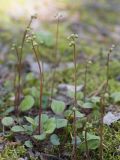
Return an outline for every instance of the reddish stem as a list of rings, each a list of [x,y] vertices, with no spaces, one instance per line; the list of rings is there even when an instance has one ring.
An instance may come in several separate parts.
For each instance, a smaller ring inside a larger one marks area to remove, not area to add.
[[[39,61],[39,58],[37,52],[33,43],[33,42],[32,40],[32,45],[35,56],[37,61],[40,73],[39,77],[40,75],[40,91],[39,104],[40,102],[39,106],[40,104],[39,109],[39,123],[38,130],[40,135],[41,133],[41,122],[42,108],[42,102],[43,88],[43,77],[41,65]]]
[[[22,68],[22,63],[23,49],[25,41],[26,36],[27,34],[27,30],[30,26],[32,22],[33,18],[31,18],[30,21],[27,26],[26,30],[24,32],[21,44],[21,47],[20,54],[17,47],[15,45],[16,55],[17,53],[18,65],[18,84],[16,88],[15,99],[15,107],[16,113],[18,116],[19,112],[19,108],[18,110],[20,102],[20,97],[22,90],[21,80]]]
[[[77,71],[76,56],[76,47],[74,43],[73,48],[73,54],[74,68],[74,88],[75,86],[74,91],[74,107],[77,108]],[[77,135],[76,120],[76,109],[74,112],[73,126],[74,128],[74,138],[75,142],[73,146],[73,152],[74,160],[77,160]]]
[[[58,46],[59,32],[59,24],[60,20],[58,16],[57,23],[56,34],[56,38],[55,49],[55,53],[54,57],[55,55],[56,64],[55,65],[59,62],[57,60],[58,50]],[[55,83],[54,78],[55,80],[56,71],[56,67],[55,70],[53,72],[52,82],[51,91],[51,95],[50,99],[52,99],[54,90]]]

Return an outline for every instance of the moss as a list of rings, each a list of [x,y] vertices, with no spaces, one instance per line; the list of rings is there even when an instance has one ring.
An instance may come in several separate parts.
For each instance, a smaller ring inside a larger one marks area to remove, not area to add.
[[[107,160],[120,160],[120,152],[119,148],[120,142],[120,123],[119,121],[113,124],[111,125],[113,126],[105,126],[104,137],[104,147],[105,145],[104,150],[104,159]]]
[[[26,153],[26,148],[25,150],[24,146],[16,146],[16,147],[11,145],[7,145],[0,155],[0,160],[17,160],[22,157],[24,157]]]

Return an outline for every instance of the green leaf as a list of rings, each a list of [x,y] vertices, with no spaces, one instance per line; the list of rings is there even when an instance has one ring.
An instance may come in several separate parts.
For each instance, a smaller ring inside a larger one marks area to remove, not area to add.
[[[24,132],[26,130],[22,127],[17,125],[15,127],[14,125],[11,129],[12,132]]]
[[[24,145],[29,148],[32,148],[33,147],[32,142],[28,140],[29,141],[25,141]]]
[[[2,124],[5,126],[9,126],[13,125],[14,121],[12,117],[4,117],[2,120]]]
[[[94,97],[91,97],[91,102],[96,104],[99,103],[100,103],[100,97],[96,96],[92,96]]]
[[[71,110],[67,110],[64,112],[64,116],[67,117],[73,117],[74,116],[74,112]],[[83,118],[84,116],[85,115],[76,110],[75,113],[76,111],[76,117],[79,118]]]
[[[43,109],[47,109],[48,105],[47,106],[48,102],[48,96],[44,96],[43,95],[42,102]]]
[[[55,118],[49,118],[43,126],[44,130],[46,134],[50,134],[53,133],[56,128],[56,122]]]
[[[100,137],[89,133],[87,133],[87,137],[88,149],[89,149],[93,150],[98,148],[100,143]],[[85,140],[81,145],[81,147],[80,145],[81,150],[86,150],[86,146],[85,148],[86,144],[85,146]],[[85,132],[83,132],[83,136],[85,137]]]
[[[56,146],[60,145],[60,141],[58,136],[56,134],[52,134],[54,135],[51,135],[50,140],[53,145],[58,145]]]
[[[81,140],[77,135],[76,137],[76,143],[78,146],[81,142]],[[73,137],[72,140],[72,144],[75,144],[75,137]]]
[[[35,123],[34,119],[33,119],[30,117],[25,116],[25,118],[28,122],[34,126],[35,126]]]
[[[66,119],[56,119],[56,126],[58,129],[61,128],[68,126],[67,125],[68,120]]]
[[[27,125],[23,125],[24,131],[25,132],[29,135],[33,135],[32,134],[35,130],[35,128],[34,128],[30,125],[31,126]]]
[[[42,113],[41,118],[42,123],[46,123],[47,122],[49,118],[47,114],[43,114]]]
[[[31,95],[35,98],[39,98],[39,90],[38,92],[37,88],[33,87],[31,89]]]
[[[52,110],[55,114],[59,114],[63,113],[63,112],[65,108],[65,103],[61,101],[55,100],[53,100],[51,106]]]
[[[100,140],[98,139],[90,139],[92,140],[88,140],[88,148],[92,150],[94,150],[98,148],[100,143]]]
[[[83,128],[83,127],[87,120],[86,117],[82,117],[84,118],[80,118],[76,120],[76,127],[79,128]]]
[[[83,108],[89,108],[87,109],[92,108],[93,108],[93,103],[87,102],[83,104],[82,107]]]
[[[41,31],[43,32],[39,32],[36,34],[38,42],[41,43],[42,41],[44,45],[48,47],[50,47],[54,45],[54,38],[52,34],[52,33],[45,31]]]
[[[44,133],[40,134],[42,135],[36,135],[32,136],[37,140],[40,140],[41,141],[45,139],[46,138],[46,134]]]
[[[87,140],[96,139],[100,139],[100,137],[93,134],[87,133]],[[84,131],[83,134],[84,135],[85,135]]]
[[[20,106],[20,110],[22,111],[26,111],[30,109],[31,109],[34,104],[34,100],[32,96],[28,95],[28,97],[27,95],[21,103]]]
[[[111,97],[115,103],[116,103],[120,102],[120,92],[114,92],[116,93],[112,93],[111,96]]]
[[[6,111],[1,114],[4,116],[5,116],[14,111],[14,107],[9,107],[9,108],[5,110]]]
[[[76,117],[79,118],[83,118],[84,116],[85,115],[76,110],[75,113],[76,113]]]
[[[43,126],[45,122],[46,123],[49,118],[47,114],[42,114],[41,117],[41,122]],[[39,121],[39,116],[36,116],[34,119],[35,124],[38,125]]]
[[[71,110],[66,110],[64,113],[65,118],[66,117],[69,117],[73,115],[73,111]]]
[[[77,92],[77,96],[76,94],[77,98],[76,96],[77,100],[79,100],[83,99],[83,93],[81,92]],[[69,91],[68,94],[69,97],[74,98],[75,97],[75,93],[71,91]]]

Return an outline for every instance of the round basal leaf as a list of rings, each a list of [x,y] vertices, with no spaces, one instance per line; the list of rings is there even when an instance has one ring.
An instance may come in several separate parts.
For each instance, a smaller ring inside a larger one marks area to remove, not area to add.
[[[100,144],[100,140],[98,139],[90,139],[92,140],[87,140],[88,148],[90,150],[94,150],[98,148]],[[80,145],[80,149],[83,151],[87,150],[86,149],[86,145],[85,141]]]
[[[24,131],[26,133],[29,135],[33,135],[32,134],[35,130],[34,129],[31,125],[23,125]]]
[[[82,117],[84,118],[80,118],[76,120],[76,127],[79,128],[83,128],[83,127],[87,120],[86,117]]]
[[[33,147],[32,142],[28,140],[29,141],[25,141],[24,145],[29,148],[32,148]]]
[[[63,113],[63,112],[65,108],[65,103],[61,101],[55,100],[53,100],[51,106],[52,110],[55,114],[59,114]]]
[[[73,115],[73,111],[71,110],[66,110],[64,113],[65,118],[66,117],[69,117]]]
[[[21,103],[20,106],[20,110],[22,111],[26,111],[30,109],[31,109],[34,104],[34,98],[32,96],[28,95],[28,97],[27,95]]]
[[[39,98],[39,90],[36,89],[38,88],[32,87],[31,90],[31,95],[36,98]]]
[[[51,134],[50,141],[53,145],[58,145],[56,146],[60,145],[60,141],[58,136],[55,134],[53,134],[52,136]]]
[[[14,111],[14,107],[9,107],[9,108],[5,110],[6,111],[1,114],[4,116],[6,116],[10,113]]]
[[[76,137],[76,143],[78,146],[81,142],[81,140],[77,135]],[[73,137],[72,140],[72,144],[75,144],[75,137]]]
[[[87,140],[88,142],[88,149],[94,150],[98,148],[100,144],[100,140],[98,139],[90,139],[92,140]]]
[[[76,118],[83,118],[84,116],[85,115],[76,110],[75,112],[76,114]]]
[[[83,104],[82,107],[83,108],[89,108],[87,109],[92,108],[93,108],[93,103],[87,102]]]
[[[100,97],[96,96],[92,96],[94,97],[91,97],[91,101],[96,104],[99,103],[100,103]]]
[[[46,123],[46,122],[48,119],[49,118],[47,114],[42,114],[41,117],[41,121],[42,123]]]
[[[112,93],[111,96],[111,97],[115,103],[116,103],[120,102],[120,92],[114,92],[116,93]]]
[[[15,127],[14,125],[11,129],[12,132],[24,132],[26,130],[22,127],[17,125]]]
[[[56,122],[55,118],[50,118],[50,120],[49,118],[43,126],[44,130],[46,134],[50,134],[53,133],[56,128]]]
[[[100,137],[90,133],[87,133],[87,140],[96,139],[100,139]],[[83,131],[83,138],[85,138],[85,131]]]
[[[100,143],[100,137],[89,133],[87,133],[87,140],[88,148],[89,150],[93,150],[98,148]],[[86,146],[85,141],[80,145],[81,150],[86,150]],[[85,132],[83,132],[83,137],[85,137]]]
[[[35,126],[35,123],[34,119],[33,119],[30,117],[25,116],[25,118],[28,122],[34,126]]]
[[[74,116],[74,112],[71,110],[67,110],[64,112],[64,116],[68,118],[72,118],[71,117],[73,118]],[[80,112],[76,110],[75,112],[76,114],[76,118],[83,118],[84,116],[85,115]]]
[[[13,125],[14,121],[12,117],[4,117],[2,120],[2,124],[5,126],[9,126]]]
[[[100,137],[89,133],[88,133],[87,134],[87,140],[98,139],[99,141]],[[83,134],[85,134],[84,131]]]
[[[32,136],[37,140],[40,140],[41,141],[45,139],[46,138],[46,134],[44,133],[40,134],[42,135],[36,135]]]
[[[56,126],[58,129],[61,128],[68,126],[67,125],[68,120],[66,119],[56,119]]]
[[[43,126],[45,122],[46,124],[46,122],[48,119],[49,118],[47,114],[41,114],[41,122]],[[39,123],[39,116],[36,116],[34,119],[35,124],[38,125]]]

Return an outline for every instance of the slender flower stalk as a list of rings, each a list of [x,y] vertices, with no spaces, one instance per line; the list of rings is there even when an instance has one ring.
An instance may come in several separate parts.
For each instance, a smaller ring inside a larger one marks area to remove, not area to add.
[[[33,40],[31,40],[32,44],[32,48],[34,52],[38,65],[40,74],[39,73],[40,83],[40,90],[39,105],[39,123],[38,130],[40,135],[41,133],[41,127],[42,129],[41,122],[42,108],[42,103],[43,89],[43,77],[42,68],[39,60],[38,53],[39,49],[38,51],[38,45],[35,41],[34,43]],[[36,48],[37,46],[37,50]]]
[[[111,45],[113,46],[109,49],[107,56],[107,64],[106,77],[106,82],[105,93],[108,93],[108,95],[110,91],[109,90],[109,78],[110,64],[110,55],[114,49],[115,47],[115,45]]]
[[[84,79],[84,95],[83,100],[85,104],[86,97],[87,87],[87,81],[88,69],[88,65],[92,63],[91,61],[87,61],[85,64],[85,68]],[[89,150],[88,146],[87,135],[87,125],[85,128],[85,142],[86,152],[87,160],[90,160]],[[88,118],[87,116],[87,120],[88,122]],[[87,123],[87,122],[86,121],[86,123]]]
[[[88,67],[88,63],[86,63],[85,66],[85,70],[84,83],[84,97],[83,98],[85,104],[86,93],[87,83],[87,75]]]
[[[84,77],[84,94],[83,92],[84,96],[83,98],[84,102],[85,103],[86,96],[87,88],[87,82],[88,68],[88,64],[89,66],[92,62],[91,61],[87,61],[85,64],[85,68]]]
[[[14,102],[15,106],[15,110],[17,117],[19,113],[19,110],[20,98],[22,91],[22,86],[21,81],[22,75],[21,77],[22,71],[22,64],[23,50],[26,37],[28,30],[29,29],[33,19],[36,17],[34,16],[32,16],[24,32],[21,44],[21,46],[19,46],[19,48],[15,45],[12,47],[15,49],[17,57],[18,65],[17,63],[18,67],[17,65],[18,69],[17,68],[18,75],[18,79],[17,84],[14,85],[16,89],[15,90],[15,100]],[[14,76],[17,77],[17,74]]]
[[[17,57],[17,66],[18,80],[16,85],[16,80],[17,74],[15,73],[14,87],[15,91],[15,101],[14,99],[15,111],[16,115],[18,116],[19,109],[18,111],[18,109],[20,101],[20,88],[21,90],[20,86],[20,82],[21,76],[20,78],[21,74],[20,76],[20,69],[21,71],[20,66],[21,68],[20,63],[20,58],[19,54],[20,56],[18,49],[16,45],[14,45],[14,47]]]
[[[103,121],[105,110],[105,94],[108,93],[108,95],[110,91],[109,88],[109,78],[110,64],[110,55],[114,49],[115,47],[115,45],[111,45],[113,46],[109,49],[107,56],[107,62],[106,77],[106,83],[103,95],[101,95],[100,106],[100,111],[101,115],[100,120],[100,147],[99,152],[100,160],[103,160],[104,156],[103,158],[103,148],[104,150],[103,145],[104,134],[103,136],[104,132],[104,126]]]
[[[77,83],[76,85],[77,81],[77,76],[76,72],[77,74],[76,61],[76,47],[74,43],[73,47],[74,49],[73,53],[74,51],[74,87],[75,85],[74,93],[75,91],[74,100],[74,105],[75,109],[74,114],[74,134],[75,144],[73,146],[74,159],[77,160],[77,135],[76,120],[76,115],[77,101]]]
[[[76,48],[75,39],[79,37],[77,36],[79,35],[73,34],[69,37],[68,38],[70,41],[69,45],[72,47],[73,47],[73,55],[74,69],[74,105],[73,109],[74,113],[73,111],[74,115],[73,122],[74,138],[73,151],[72,159],[77,160],[77,135],[76,120],[76,115],[77,101],[77,69],[76,54]]]
[[[104,98],[105,97],[101,96],[100,103],[100,111],[101,115],[100,120],[100,134],[99,132],[100,136],[100,145],[99,152],[100,160],[103,160],[103,139],[104,129],[103,120],[105,108],[104,103]]]
[[[57,57],[58,59],[58,51],[59,37],[59,28],[60,20],[62,17],[62,15],[58,14],[56,17],[57,21],[56,30],[56,38],[55,42],[56,40],[55,45],[55,49],[54,53],[56,64],[55,62],[55,66],[59,63]],[[55,79],[56,72],[56,68],[55,68],[52,75],[52,80],[51,91],[51,95],[50,99],[52,99],[54,90],[55,83],[54,79]]]

